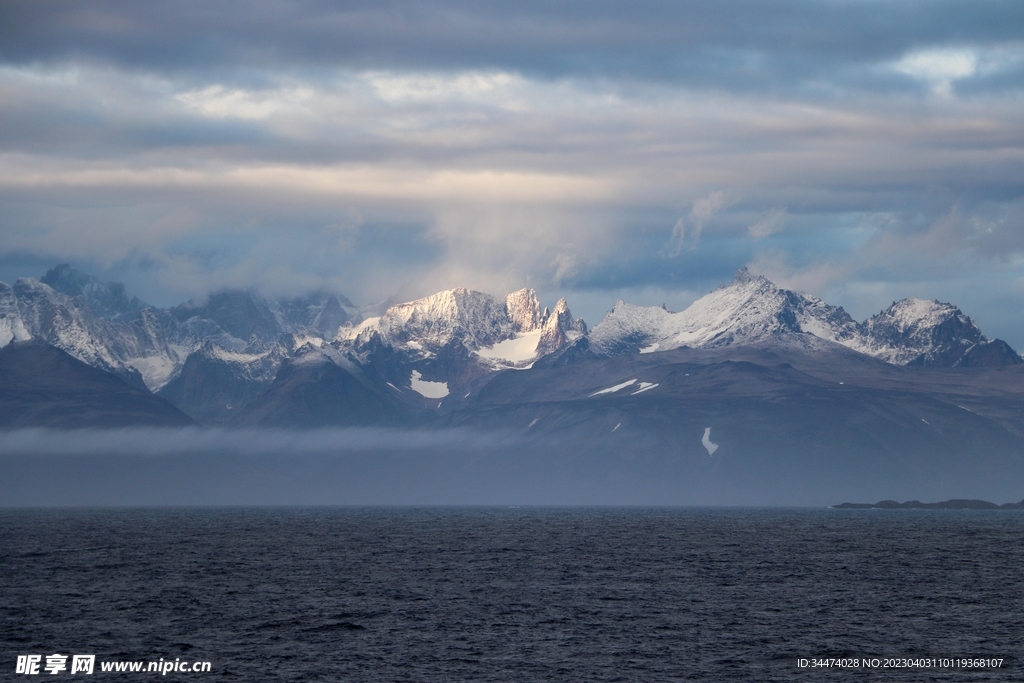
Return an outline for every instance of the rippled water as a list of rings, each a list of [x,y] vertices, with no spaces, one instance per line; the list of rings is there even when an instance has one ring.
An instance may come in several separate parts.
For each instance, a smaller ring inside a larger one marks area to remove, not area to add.
[[[1024,638],[1024,514],[1017,512],[944,511],[521,509],[191,509],[157,510],[0,511],[0,679],[32,679],[13,674],[18,654],[95,653],[98,660],[209,659],[213,672],[163,676],[162,680],[343,681],[1022,680],[1024,672],[1016,667]],[[1009,668],[999,671],[814,671],[796,668],[797,657],[954,657],[963,655],[1005,657]],[[155,681],[156,674],[99,674],[94,677]]]

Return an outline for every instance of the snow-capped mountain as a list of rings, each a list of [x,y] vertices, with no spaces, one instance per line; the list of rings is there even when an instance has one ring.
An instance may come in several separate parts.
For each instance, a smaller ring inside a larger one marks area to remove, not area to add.
[[[300,334],[330,339],[336,335],[340,327],[354,318],[355,308],[348,299],[321,291],[307,296],[278,301],[267,298],[251,290],[221,290],[201,299],[189,301],[173,308],[169,312],[174,322],[170,335],[175,343],[190,347],[196,346],[206,339],[211,339],[225,350],[242,351],[254,340],[264,344],[276,343],[283,334]]]
[[[62,293],[39,281],[25,278],[17,281],[11,291],[16,302],[22,327],[29,337],[40,340],[65,351],[74,357],[92,366],[118,375],[132,383],[153,388],[160,385],[173,369],[178,357],[168,343],[158,314],[151,309],[143,309],[131,322],[120,322],[96,316],[81,295],[73,297]]]
[[[41,340],[92,366],[112,373],[155,392],[163,388],[182,371],[191,353],[198,352],[200,364],[208,369],[210,363],[225,362],[219,373],[237,373],[239,382],[251,379],[251,368],[237,359],[255,355],[264,359],[257,362],[262,368],[270,358],[273,366],[260,372],[276,373],[281,358],[291,351],[291,339],[281,351],[275,350],[284,335],[292,334],[315,339],[332,338],[341,326],[359,315],[349,300],[323,291],[277,302],[250,291],[226,290],[166,310],[150,307],[135,297],[129,297],[120,283],[107,283],[62,264],[48,271],[41,280],[22,278],[12,287],[0,282],[0,346],[29,339]]]
[[[682,347],[707,348],[784,341],[793,336],[809,332],[822,339],[844,343],[859,338],[858,324],[840,307],[833,307],[816,298],[782,289],[763,276],[754,276],[743,267],[730,285],[725,285],[698,300],[682,312],[674,313],[658,307],[639,307],[619,301],[590,334],[590,345],[595,351],[609,355],[663,351]]]
[[[586,334],[587,328],[582,319],[574,319],[564,299],[557,303],[553,312],[542,308],[533,289],[523,289],[509,294],[502,300],[485,293],[458,288],[389,307],[381,317],[366,320],[358,326],[341,329],[334,345],[381,378],[383,383],[437,402],[455,391],[470,390],[494,371],[509,368],[528,369],[536,359],[559,349]]]
[[[619,301],[589,335],[590,348],[600,356],[663,351],[684,347],[697,348],[792,344],[808,347],[821,341],[838,344],[894,364],[908,364],[944,366],[1018,364],[1022,359],[1002,340],[987,340],[972,320],[951,304],[915,299],[903,300],[860,324],[841,307],[832,306],[812,296],[782,289],[763,276],[754,276],[745,267],[738,272],[733,282],[703,296],[682,312],[674,313],[661,308],[635,306]]]
[[[472,350],[484,348],[514,336],[515,327],[504,302],[484,293],[460,288],[445,291],[417,300],[392,306],[378,319],[366,321],[356,330],[347,334],[345,338],[363,338],[375,334],[392,346],[402,346],[428,354],[435,354],[441,349],[456,340]]]
[[[1018,355],[1002,340],[988,340],[971,318],[951,304],[937,301],[909,298],[893,303],[890,307],[871,317],[862,326],[867,347],[859,350],[892,363],[902,365],[962,366],[984,364],[1003,364],[1017,362]]]
[[[459,406],[498,371],[511,368],[526,369],[540,356],[561,348],[586,334],[585,322],[573,318],[564,299],[552,311],[542,310],[534,290],[522,289],[502,298],[463,288],[447,290],[418,300],[391,305],[379,316],[352,327],[342,328],[334,341],[295,336],[294,352],[283,362],[271,389],[239,414],[234,424],[277,425],[280,415],[290,415],[300,425],[350,424],[356,415],[361,424],[391,423],[399,413],[407,423],[416,423]],[[374,419],[362,409],[366,405],[379,405],[382,414]],[[325,406],[348,406],[343,414],[333,415]],[[309,402],[312,396],[318,397],[316,407]]]
[[[894,365],[995,366],[1021,363],[1021,359],[1004,341],[987,339],[973,321],[952,304],[906,298],[860,324],[841,308],[779,286],[742,268],[731,283],[716,289],[680,313],[619,302],[593,331],[573,316],[563,298],[551,310],[542,307],[533,289],[521,289],[501,298],[467,289],[446,290],[418,300],[392,304],[375,317],[362,320],[360,310],[344,297],[321,291],[302,297],[274,301],[253,291],[223,290],[166,310],[147,306],[115,283],[104,283],[64,265],[48,270],[43,280],[21,279],[12,287],[0,283],[0,346],[33,338],[61,349],[79,360],[160,395],[202,423],[227,423],[273,386],[282,368],[289,365],[289,380],[274,393],[294,411],[305,396],[329,396],[331,391],[369,391],[395,409],[415,413],[460,410],[501,371],[551,368],[603,357],[635,355],[649,363],[651,353],[676,349],[784,349],[815,353],[838,349],[870,356]],[[355,384],[333,370],[308,370],[309,363],[330,363],[357,380]],[[262,401],[260,421],[277,424],[268,416],[277,398]],[[349,405],[349,399],[334,395],[338,405]]]
[[[586,324],[573,318],[564,299],[551,312],[541,307],[534,291],[525,289],[509,294],[504,300],[466,289],[449,290],[415,301],[391,305],[379,317],[361,322],[360,311],[348,299],[321,291],[293,299],[271,300],[253,291],[225,290],[166,309],[153,308],[126,293],[122,284],[102,282],[63,263],[47,272],[42,280],[20,279],[13,288],[0,283],[0,345],[37,338],[94,367],[117,374],[137,386],[145,386],[204,422],[224,422],[271,385],[283,362],[309,344],[337,360],[358,364],[361,374],[386,391],[397,391],[414,406],[446,397],[452,391],[474,386],[496,370],[512,367],[527,368],[537,358],[561,348],[586,334]]]
[[[1024,364],[1006,343],[986,338],[971,319],[953,305],[913,298],[901,301],[863,322],[814,297],[789,291],[746,271],[680,313],[619,303],[593,331],[572,316],[564,299],[547,311],[529,288],[501,298],[460,288],[388,307],[366,321],[348,300],[325,292],[279,302],[248,291],[224,291],[169,309],[141,306],[120,289],[59,267],[46,275],[53,285],[27,278],[0,290],[0,428],[205,424],[294,428],[348,426],[466,428],[514,436],[515,451],[502,458],[495,480],[527,473],[538,483],[560,490],[634,483],[642,495],[661,490],[669,502],[750,502],[789,486],[790,495],[825,490],[838,501],[885,482],[915,482],[962,494],[966,485],[1018,487],[1024,467]],[[727,498],[674,498],[681,490],[698,497],[716,490]],[[917,365],[969,368],[921,370]],[[140,376],[157,395],[142,390]],[[853,489],[827,490],[838,482]],[[476,451],[467,471],[479,465]]]
[[[537,345],[535,355],[539,357],[554,353],[583,337],[588,334],[588,329],[582,318],[574,319],[566,301],[563,297],[556,304],[550,314],[545,310],[540,329],[540,338]]]
[[[272,303],[272,308],[283,329],[292,334],[310,334],[325,339],[333,339],[341,327],[362,320],[362,315],[355,305],[344,296],[336,295],[322,289],[306,296],[287,299]]]
[[[44,284],[48,285],[56,291],[71,297],[82,297],[92,314],[101,318],[126,322],[135,319],[148,305],[136,297],[129,297],[123,284],[119,283],[102,282],[93,276],[83,273],[72,268],[67,264],[61,264],[46,272],[40,280]]]
[[[288,358],[290,349],[282,344],[263,345],[256,341],[241,351],[231,351],[223,348],[208,339],[188,355],[180,371],[156,393],[189,415],[205,423],[222,423],[228,421],[250,402],[271,386],[283,361]]]
[[[559,301],[554,312],[542,311],[534,289],[524,289],[508,294],[503,301],[486,293],[460,288],[440,292],[421,299],[392,306],[379,318],[368,319],[358,326],[340,332],[338,340],[357,349],[375,337],[390,346],[427,358],[434,356],[455,342],[481,357],[492,360],[497,364],[516,365],[550,352],[587,331],[583,319],[573,319],[564,298]],[[543,337],[545,346],[540,348]]]

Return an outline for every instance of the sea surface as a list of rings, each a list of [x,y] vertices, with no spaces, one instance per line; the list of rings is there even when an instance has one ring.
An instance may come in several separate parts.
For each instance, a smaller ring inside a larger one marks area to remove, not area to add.
[[[365,681],[955,681],[1024,681],[1024,513],[1017,511],[932,511],[735,509],[264,508],[235,509],[0,510],[0,680]],[[1003,658],[1003,669],[800,668],[798,659]],[[95,653],[96,674],[17,675],[17,655]],[[210,673],[101,673],[100,661],[210,661]]]

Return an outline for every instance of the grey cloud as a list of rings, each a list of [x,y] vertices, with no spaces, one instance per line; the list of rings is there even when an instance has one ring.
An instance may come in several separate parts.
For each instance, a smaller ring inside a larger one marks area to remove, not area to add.
[[[1020,41],[1024,9],[1014,1],[817,2],[812,0],[645,2],[408,2],[207,2],[141,3],[123,0],[83,4],[34,0],[6,2],[0,12],[0,59],[14,63],[86,59],[110,62],[132,69],[197,71],[327,67],[425,69],[497,68],[556,77],[571,75],[617,75],[671,80],[706,86],[770,89],[841,77],[842,69],[896,59],[914,47]]]

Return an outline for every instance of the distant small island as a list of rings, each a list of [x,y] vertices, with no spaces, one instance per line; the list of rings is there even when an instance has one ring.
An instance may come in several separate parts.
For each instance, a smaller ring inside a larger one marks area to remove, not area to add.
[[[987,501],[972,499],[952,499],[946,501],[931,503],[925,503],[915,500],[902,503],[892,500],[884,500],[874,504],[845,502],[831,507],[838,509],[934,509],[957,510],[977,509],[981,510],[988,509],[1024,509],[1024,500],[1016,503],[1007,503],[1000,505]]]

